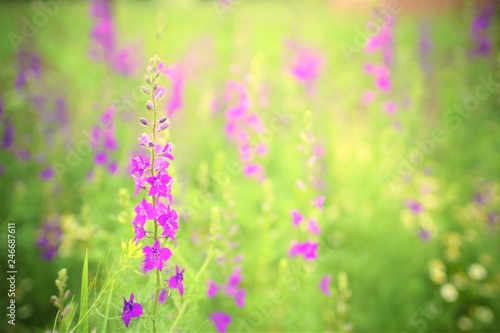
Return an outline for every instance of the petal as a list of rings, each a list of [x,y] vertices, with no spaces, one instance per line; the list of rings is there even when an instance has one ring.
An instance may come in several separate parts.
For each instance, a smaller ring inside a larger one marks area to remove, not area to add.
[[[169,279],[169,282],[168,287],[171,288],[177,288],[177,284],[176,277],[175,275],[173,276]]]
[[[136,303],[132,306],[132,308],[130,312],[130,317],[132,318],[136,318],[142,315],[143,313],[143,309],[141,305],[142,304]]]
[[[165,261],[169,260],[172,255],[172,252],[167,248],[163,248],[161,249],[160,250],[160,259],[164,261]]]
[[[122,313],[122,319],[126,327],[128,328],[130,321],[131,318],[130,313]]]

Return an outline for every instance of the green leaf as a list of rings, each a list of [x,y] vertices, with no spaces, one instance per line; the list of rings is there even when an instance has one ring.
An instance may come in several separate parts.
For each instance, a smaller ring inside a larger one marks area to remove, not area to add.
[[[107,303],[105,312],[104,317],[104,319],[102,327],[101,332],[106,332],[107,330],[107,325],[109,316],[109,312],[112,299],[113,291],[113,285],[114,281],[112,281],[111,284],[111,288],[109,292],[109,298]]]
[[[86,250],[82,273],[81,292],[81,303],[80,308],[79,327],[78,332],[88,332],[88,317],[87,313],[88,307],[88,250]]]

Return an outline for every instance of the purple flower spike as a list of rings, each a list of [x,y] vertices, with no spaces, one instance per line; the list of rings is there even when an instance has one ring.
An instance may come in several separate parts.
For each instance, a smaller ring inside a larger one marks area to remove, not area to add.
[[[183,278],[185,268],[182,269],[182,271],[179,271],[179,267],[180,266],[176,265],[176,274],[169,279],[169,282],[168,287],[171,288],[178,289],[179,292],[182,297],[184,293]]]
[[[134,294],[133,292],[130,296],[129,302],[123,297],[124,302],[122,314],[122,319],[126,327],[128,328],[131,319],[139,317],[143,314],[143,309],[140,303],[134,303]]]
[[[222,312],[215,312],[210,315],[209,318],[212,322],[219,333],[223,333],[227,332],[227,326],[230,324],[231,320],[231,316],[226,314]]]

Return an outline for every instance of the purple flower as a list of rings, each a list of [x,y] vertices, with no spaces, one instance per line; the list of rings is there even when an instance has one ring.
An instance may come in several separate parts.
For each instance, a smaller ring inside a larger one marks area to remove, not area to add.
[[[144,184],[144,180],[141,176],[133,175],[132,176],[133,180],[134,178],[135,187],[136,187],[134,192],[134,196],[137,196],[141,189],[146,189],[146,185]]]
[[[151,203],[150,203],[144,199],[141,200],[135,208],[136,216],[133,221],[133,224],[136,225],[144,226],[146,220],[154,220],[157,216],[157,210],[153,207]]]
[[[110,7],[108,2],[103,0],[94,0],[91,5],[91,15],[96,19],[95,24],[92,28],[91,33],[91,49],[90,51],[92,59],[98,61],[102,61],[110,63],[115,52],[115,40],[113,24]]]
[[[485,56],[489,54],[491,50],[491,37],[488,33],[488,29],[490,25],[492,16],[493,16],[495,9],[491,3],[482,7],[478,12],[476,16],[471,25],[470,35],[473,40],[475,44],[473,49],[471,50],[472,55],[478,55]]]
[[[323,277],[320,283],[320,288],[323,293],[327,296],[329,297],[331,295],[331,291],[329,286],[332,279],[332,277],[331,275],[327,275]]]
[[[54,175],[54,172],[52,168],[50,167],[48,167],[41,171],[40,175],[41,179],[46,180],[46,181],[52,179]]]
[[[159,294],[158,301],[158,303],[162,304],[166,301],[167,291],[166,289],[162,289]]]
[[[324,196],[319,196],[315,198],[315,204],[318,209],[323,210],[324,206],[325,198]]]
[[[481,193],[476,193],[475,195],[475,199],[476,203],[481,204],[479,205],[484,205],[486,201],[485,195]]]
[[[243,289],[238,289],[235,295],[234,294],[234,299],[236,303],[236,304],[239,308],[243,308],[245,303],[245,301],[246,291]]]
[[[321,56],[317,51],[299,44],[293,41],[289,41],[288,46],[294,53],[294,57],[290,69],[291,72],[298,81],[304,83],[309,93],[313,92],[315,83],[319,77],[323,64],[323,60]]]
[[[308,229],[311,234],[318,235],[320,234],[320,229],[315,219],[310,219],[308,222]]]
[[[430,232],[427,230],[423,228],[421,228],[419,232],[419,236],[423,242],[428,242],[430,239]]]
[[[169,248],[160,248],[160,243],[158,239],[157,239],[152,247],[150,246],[146,246],[142,249],[145,256],[145,259],[143,263],[143,269],[145,273],[151,270],[156,267],[160,272],[163,268],[163,262],[169,260],[172,254]]]
[[[134,303],[134,293],[131,293],[129,301],[127,301],[124,296],[123,298],[124,302],[122,314],[122,319],[126,327],[128,328],[131,319],[139,317],[143,314],[143,309],[140,303]]]
[[[94,163],[97,165],[103,165],[107,163],[108,159],[108,155],[106,152],[100,151],[101,152],[97,152],[94,157]]]
[[[317,255],[318,245],[319,244],[312,242],[307,241],[303,243],[292,242],[292,245],[289,251],[289,257],[303,256],[305,260],[313,260],[317,259]]]
[[[159,144],[158,143],[155,147],[155,152],[156,156],[166,158],[172,161],[174,158],[172,154],[172,144],[170,143],[168,143],[163,146]]]
[[[222,312],[215,312],[210,315],[209,318],[215,326],[215,327],[219,333],[223,333],[227,332],[227,326],[230,324],[231,320],[231,316]]]
[[[383,107],[385,112],[390,115],[394,115],[396,112],[397,107],[396,106],[395,102],[391,101],[388,101],[384,103]]]
[[[414,200],[410,199],[406,201],[406,205],[408,209],[409,209],[416,215],[420,214],[423,210],[423,208],[421,204]]]
[[[48,261],[52,260],[56,257],[57,253],[62,241],[62,230],[56,218],[43,223],[39,231],[39,235],[36,241],[36,245],[42,250],[43,259]]]
[[[493,227],[496,226],[498,219],[498,214],[495,212],[489,212],[488,215],[488,224]]]
[[[216,283],[211,280],[208,280],[207,283],[208,284],[207,295],[210,299],[211,298],[215,297],[218,292],[218,287]]]
[[[139,146],[142,147],[150,147],[152,143],[152,142],[148,136],[148,135],[144,133],[138,138],[140,143]]]
[[[159,215],[157,221],[163,228],[163,231],[162,236],[164,237],[168,237],[174,241],[176,241],[175,236],[178,229],[178,216],[176,210],[172,209],[171,209],[169,205],[166,210],[163,214]]]
[[[12,124],[11,123],[9,118],[7,118],[5,122],[4,128],[5,128],[2,140],[2,148],[7,149],[12,146],[14,135],[14,128]]]
[[[182,108],[183,102],[184,77],[184,75],[180,65],[173,65],[173,66],[165,70],[165,75],[172,81],[171,94],[167,103],[166,102],[167,110],[167,116],[170,117],[178,110]]]
[[[176,274],[174,275],[169,279],[168,286],[170,288],[178,289],[179,292],[182,297],[184,293],[183,278],[185,268],[182,269],[182,271],[179,271],[179,267],[180,266],[176,265]]]
[[[171,201],[171,194],[170,196],[171,188],[170,190],[172,178],[166,171],[162,171],[154,176],[149,177],[145,179],[151,186],[148,195],[151,196],[165,197],[169,198],[170,203]]]
[[[291,212],[292,222],[295,227],[297,227],[303,220],[303,216],[296,210],[292,210]]]

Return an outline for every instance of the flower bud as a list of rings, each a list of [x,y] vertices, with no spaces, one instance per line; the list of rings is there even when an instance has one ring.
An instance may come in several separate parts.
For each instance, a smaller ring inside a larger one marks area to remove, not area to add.
[[[149,95],[150,93],[149,88],[148,90],[145,86],[141,86],[141,89],[144,94]]]
[[[156,93],[155,96],[157,100],[161,100],[163,96],[163,89],[159,89]]]
[[[153,71],[153,69],[151,65],[148,65],[147,68],[148,73],[152,73]]]
[[[158,122],[160,123],[158,124],[162,124],[167,121],[168,118],[165,116],[161,118],[160,118]]]
[[[155,92],[158,88],[158,83],[155,82],[153,85],[153,89]]]
[[[152,110],[153,109],[153,105],[151,101],[149,99],[147,103],[146,102],[146,107],[148,110]]]
[[[157,131],[158,133],[164,131],[162,130],[166,130],[169,126],[168,122],[163,122],[165,123],[160,124],[158,128],[157,127]]]
[[[142,125],[147,126],[148,126],[149,123],[147,119],[141,117],[139,120]]]
[[[149,84],[151,84],[151,78],[147,75],[145,75],[145,82]]]
[[[155,143],[154,145],[154,142],[150,141],[151,142],[148,142],[149,147],[154,147]]]

